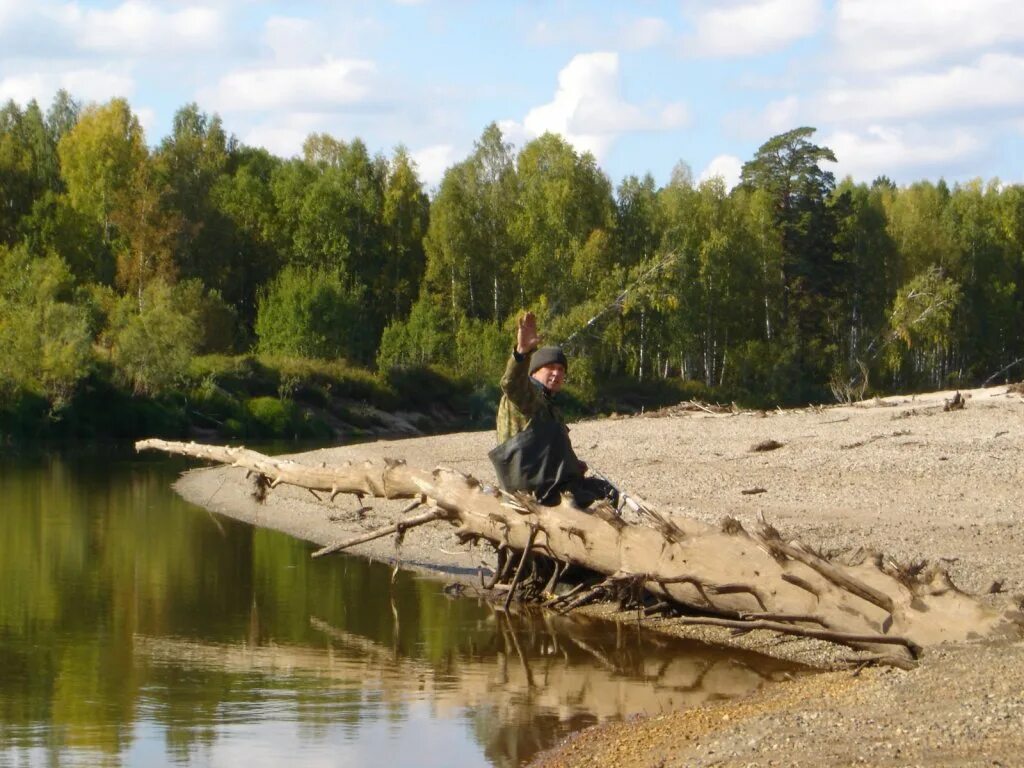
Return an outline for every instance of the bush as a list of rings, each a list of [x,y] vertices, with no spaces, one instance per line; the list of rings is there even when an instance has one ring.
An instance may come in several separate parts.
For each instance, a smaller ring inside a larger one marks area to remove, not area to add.
[[[245,418],[244,424],[235,419],[228,419],[225,423],[225,431],[240,436],[263,438],[311,438],[326,439],[331,437],[333,433],[329,426],[316,416],[302,410],[292,400],[270,397],[257,397],[244,402]]]
[[[260,354],[326,359],[341,357],[366,360],[370,357],[376,341],[376,333],[366,325],[362,287],[353,287],[345,275],[338,271],[287,266],[259,296],[255,327]]]
[[[185,437],[188,433],[189,420],[185,402],[179,397],[134,397],[122,387],[115,385],[113,372],[100,365],[97,373],[86,380],[60,421],[50,425],[51,435],[92,439],[96,438],[126,440],[155,436],[169,438]]]
[[[367,370],[341,361],[330,361],[274,356],[242,356],[206,355],[196,357],[191,361],[188,372],[193,398],[199,397],[202,390],[212,386],[237,396],[256,397],[264,396],[291,399],[318,407],[329,408],[334,397],[365,401],[385,410],[392,410],[400,406],[394,390],[386,381]]]
[[[455,372],[459,376],[481,385],[498,382],[503,372],[513,344],[513,336],[500,328],[496,323],[467,318],[461,318],[456,335]]]
[[[438,406],[464,411],[470,392],[470,387],[465,381],[453,378],[446,371],[430,367],[404,369],[395,369],[388,372],[386,380],[396,393],[397,400],[403,408],[421,410],[428,413]]]
[[[265,364],[253,355],[238,356],[218,355],[198,355],[189,362],[188,375],[194,389],[203,386],[204,382],[209,381],[224,389],[237,395],[247,395],[251,396],[275,394],[280,382],[280,374],[271,365]]]
[[[217,384],[213,376],[209,376],[189,392],[190,404],[190,415],[199,417],[202,421],[209,422],[206,426],[222,426],[231,418],[240,418],[244,416],[244,410],[241,403],[229,392]]]
[[[281,379],[289,379],[295,382],[294,391],[298,394],[311,387],[315,387],[324,390],[334,396],[369,401],[381,407],[392,407],[396,405],[391,391],[378,377],[368,370],[339,360],[331,361],[314,360],[289,357],[261,356],[260,361],[267,366],[275,370]]]
[[[153,395],[168,391],[185,381],[188,368],[196,347],[199,325],[194,307],[182,306],[181,294],[162,280],[154,280],[145,288],[140,297],[126,296],[119,300],[112,313],[109,334],[115,364],[119,373],[136,394]]]
[[[223,300],[219,291],[205,289],[201,281],[196,278],[179,283],[174,289],[178,299],[179,312],[196,319],[198,331],[196,351],[201,354],[229,352],[235,348],[237,332],[237,311]]]
[[[298,412],[294,403],[289,400],[284,400],[273,397],[259,397],[248,400],[244,404],[248,419],[247,426],[247,431],[250,436],[263,437],[291,437],[297,432]]]
[[[90,314],[86,309],[73,303],[73,277],[61,257],[32,258],[24,249],[0,250],[0,398],[13,399],[18,392],[31,393],[45,398],[53,410],[58,410],[67,404],[81,381],[89,374],[92,366],[92,336]]]
[[[448,323],[443,312],[426,297],[421,297],[413,307],[407,320],[395,321],[385,328],[377,356],[377,366],[379,371],[404,370],[452,362],[453,355],[452,334],[448,329]]]

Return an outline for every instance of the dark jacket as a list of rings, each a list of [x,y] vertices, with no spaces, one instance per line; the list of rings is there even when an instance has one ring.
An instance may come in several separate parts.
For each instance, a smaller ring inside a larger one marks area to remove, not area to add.
[[[502,397],[498,411],[497,426],[499,445],[489,453],[500,484],[507,491],[525,490],[532,492],[540,499],[546,498],[557,488],[583,476],[582,467],[574,452],[563,417],[549,394],[540,383],[528,376],[530,354],[520,356],[513,352],[501,381]]]

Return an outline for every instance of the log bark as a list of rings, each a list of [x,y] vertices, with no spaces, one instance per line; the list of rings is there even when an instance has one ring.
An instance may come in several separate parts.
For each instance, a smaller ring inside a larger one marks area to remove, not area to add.
[[[509,495],[453,469],[420,470],[393,459],[319,467],[267,456],[246,449],[144,439],[136,447],[196,457],[244,469],[267,479],[271,488],[283,483],[325,493],[415,500],[431,509],[376,532],[321,549],[321,554],[419,525],[442,522],[452,525],[458,538],[484,540],[506,550],[508,564],[516,552],[521,556],[514,580],[518,583],[527,557],[547,556],[555,569],[569,563],[608,577],[585,595],[591,597],[624,593],[623,588],[671,604],[694,620],[703,617],[750,630],[759,629],[818,638],[869,650],[883,657],[915,658],[921,649],[946,641],[1022,636],[1020,612],[994,609],[953,587],[946,573],[936,570],[910,576],[887,572],[875,561],[849,567],[824,559],[799,542],[785,540],[766,522],[749,531],[730,517],[718,528],[689,518],[659,514],[644,504],[639,523],[627,523],[607,505],[583,512],[567,496],[556,506],[542,506],[525,494]],[[549,581],[549,572],[539,575],[541,585]],[[504,591],[511,600],[515,585]]]

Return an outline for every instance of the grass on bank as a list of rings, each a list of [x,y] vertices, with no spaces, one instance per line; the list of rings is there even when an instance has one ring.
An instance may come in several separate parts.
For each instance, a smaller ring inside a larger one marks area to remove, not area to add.
[[[5,442],[55,439],[128,441],[145,437],[230,439],[329,439],[345,436],[372,435],[384,426],[375,412],[401,413],[424,433],[492,427],[499,397],[497,381],[473,381],[434,367],[413,368],[378,374],[346,362],[257,355],[209,355],[193,358],[176,386],[158,395],[135,395],[110,366],[97,365],[60,409],[53,409],[46,397],[22,391],[0,401],[0,438]],[[569,419],[611,412],[638,412],[694,398],[715,400],[708,389],[694,382],[659,381],[643,384],[625,379],[596,387],[568,386],[559,398]]]

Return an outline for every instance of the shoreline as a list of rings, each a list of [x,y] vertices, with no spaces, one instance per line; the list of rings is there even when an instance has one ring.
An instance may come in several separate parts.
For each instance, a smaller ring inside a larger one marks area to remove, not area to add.
[[[573,423],[573,440],[582,458],[662,511],[714,523],[729,513],[746,525],[761,513],[782,532],[828,550],[878,548],[902,563],[922,557],[946,567],[960,589],[982,595],[995,586],[1010,594],[1024,591],[1024,474],[1019,457],[1024,444],[1024,401],[1004,387],[966,391],[966,408],[945,413],[941,408],[952,392],[886,398],[855,405],[782,411],[717,414],[669,409],[656,414]],[[742,701],[588,729],[536,761],[537,766],[618,764],[624,765],[763,765],[775,755],[779,765],[870,764],[974,765],[987,749],[996,761],[1024,752],[1019,726],[1024,712],[1024,645],[987,643],[930,648],[916,671],[870,669],[813,675]],[[405,503],[366,498],[372,509],[357,516],[355,499],[341,496],[328,506],[303,489],[278,487],[259,505],[240,469],[216,468],[187,472],[174,486],[185,498],[208,509],[322,545],[392,522]],[[489,431],[366,443],[307,452],[292,458],[312,463],[391,457],[422,468],[449,466],[492,483],[494,474],[485,455],[495,439]],[[389,538],[354,547],[353,554],[471,582],[494,562],[490,548],[459,546],[444,524],[411,529],[398,551]],[[854,652],[829,644],[750,633],[737,638],[715,628],[673,628],[655,620],[650,628],[833,669]],[[750,450],[767,439],[783,445],[770,453]],[[1007,594],[992,594],[988,601],[1005,604]],[[438,574],[437,565],[461,572]],[[616,620],[607,608],[594,611]]]

